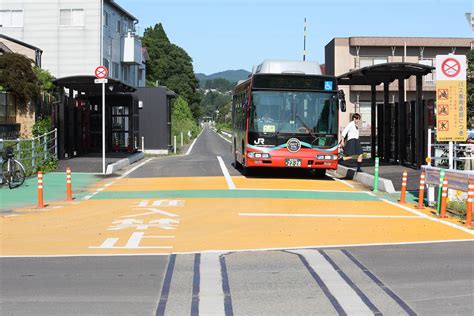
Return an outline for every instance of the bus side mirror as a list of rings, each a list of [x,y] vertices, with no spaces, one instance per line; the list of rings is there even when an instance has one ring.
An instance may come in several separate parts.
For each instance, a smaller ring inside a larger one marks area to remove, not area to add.
[[[339,90],[337,94],[338,100],[339,108],[341,111],[342,112],[346,112],[346,106],[345,95],[343,90]]]

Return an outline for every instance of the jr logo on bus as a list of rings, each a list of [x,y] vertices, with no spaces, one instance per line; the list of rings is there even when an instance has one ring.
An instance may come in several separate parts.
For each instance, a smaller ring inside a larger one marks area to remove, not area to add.
[[[301,148],[301,142],[296,138],[290,138],[287,143],[287,147],[288,151],[293,152],[298,152]]]

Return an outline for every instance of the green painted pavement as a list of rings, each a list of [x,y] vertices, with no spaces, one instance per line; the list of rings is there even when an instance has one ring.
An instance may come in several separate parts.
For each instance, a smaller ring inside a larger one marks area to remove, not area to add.
[[[37,204],[37,177],[26,179],[23,185],[14,189],[9,189],[8,185],[6,184],[0,186],[0,211],[6,211],[18,208],[38,205]],[[43,179],[44,203],[47,204],[48,202],[65,200],[66,196],[66,173],[58,173],[55,172],[44,174]],[[73,172],[72,177],[72,182],[73,198],[77,199],[87,195],[87,188],[94,183],[102,179],[100,175],[80,173],[74,174]]]
[[[332,192],[291,191],[279,190],[184,190],[174,191],[119,191],[101,192],[92,198],[94,200],[117,199],[139,199],[162,198],[249,198],[260,198],[283,199],[309,199],[332,200],[347,200],[370,201],[379,201],[379,199],[364,193]]]

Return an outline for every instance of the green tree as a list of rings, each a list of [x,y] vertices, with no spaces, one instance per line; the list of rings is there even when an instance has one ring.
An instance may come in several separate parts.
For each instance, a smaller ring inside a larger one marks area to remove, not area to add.
[[[191,135],[196,136],[199,131],[199,129],[187,102],[183,97],[180,96],[174,99],[172,106],[171,125],[171,131],[173,136],[179,136],[182,131],[185,136],[189,130],[193,134]]]
[[[41,92],[53,93],[55,89],[55,85],[53,83],[54,78],[48,70],[41,69],[41,68],[36,66],[36,67],[32,68],[38,80],[39,87]]]
[[[18,110],[22,113],[26,113],[28,110],[28,104],[32,98],[38,96],[40,92],[40,87],[38,79],[33,69],[34,62],[23,55],[15,53],[5,53],[0,56],[0,87],[2,90],[10,92],[15,95],[18,101]]]
[[[164,85],[171,89],[186,100],[195,118],[201,117],[201,113],[199,105],[200,101],[199,94],[197,93],[198,81],[195,76],[192,63],[192,59],[185,50],[178,46],[171,43],[166,34],[160,22],[153,27],[146,28],[142,40],[143,46],[147,48],[150,58],[147,62],[147,83],[154,85],[157,81],[159,85]]]

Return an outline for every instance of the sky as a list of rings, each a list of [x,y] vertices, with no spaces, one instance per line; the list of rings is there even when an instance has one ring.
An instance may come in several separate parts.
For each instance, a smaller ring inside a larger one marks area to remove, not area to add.
[[[186,50],[193,60],[194,72],[208,75],[219,71],[243,69],[250,71],[253,65],[259,64],[265,59],[279,59],[302,60],[303,52],[304,18],[307,18],[306,60],[314,60],[324,64],[324,47],[335,37],[371,36],[430,37],[457,37],[474,38],[474,34],[464,14],[474,11],[474,0],[272,0],[114,0],[139,20],[138,28],[140,36],[146,28],[161,22],[170,41]]]

